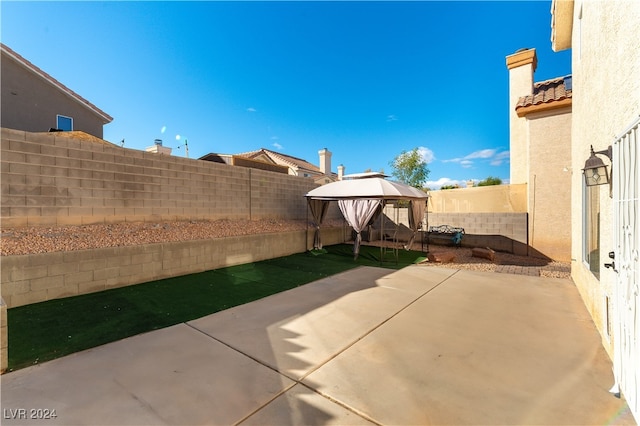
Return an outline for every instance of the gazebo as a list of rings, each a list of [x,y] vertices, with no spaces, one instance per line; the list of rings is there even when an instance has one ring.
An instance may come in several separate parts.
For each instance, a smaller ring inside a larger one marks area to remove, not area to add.
[[[383,235],[383,216],[382,212],[386,204],[403,200],[409,202],[409,226],[413,233],[406,247],[411,247],[426,211],[428,196],[425,192],[400,182],[386,180],[384,175],[377,173],[363,173],[361,174],[344,176],[345,179],[318,187],[305,195],[315,224],[314,249],[321,249],[320,227],[328,209],[330,202],[337,201],[343,216],[356,233],[354,244],[354,259],[357,259],[362,238],[360,233],[379,216],[381,227],[381,235]],[[381,245],[381,262],[382,258],[383,245]]]

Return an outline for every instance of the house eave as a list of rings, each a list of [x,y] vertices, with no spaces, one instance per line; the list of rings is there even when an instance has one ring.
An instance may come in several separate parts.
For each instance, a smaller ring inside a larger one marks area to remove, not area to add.
[[[574,12],[574,0],[552,0],[551,13],[552,17],[551,22],[551,39],[553,51],[557,52],[571,48],[572,42],[573,10]]]
[[[524,117],[529,114],[539,112],[546,112],[555,110],[567,107],[571,107],[572,103],[572,98],[567,98],[561,100],[544,103],[541,103],[524,107],[520,107],[516,108],[516,112],[518,117]]]

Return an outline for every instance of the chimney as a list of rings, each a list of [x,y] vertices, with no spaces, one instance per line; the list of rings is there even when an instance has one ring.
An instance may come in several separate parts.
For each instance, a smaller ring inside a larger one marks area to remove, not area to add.
[[[172,148],[168,147],[164,147],[161,139],[155,139],[154,141],[154,145],[146,148],[146,152],[154,153],[156,154],[171,155]]]
[[[344,173],[345,169],[345,165],[344,167],[342,164],[337,167],[338,173],[338,180],[343,180]]]
[[[518,102],[519,98],[533,94],[534,84],[534,73],[537,66],[537,59],[536,50],[532,48],[530,49],[521,49],[513,54],[506,57],[506,64],[509,71],[509,112],[510,134],[510,183],[514,184],[527,182],[529,173],[529,156],[527,138],[526,118],[518,118],[515,108]]]
[[[326,175],[331,173],[331,157],[332,153],[326,148],[324,148],[318,152],[319,156],[319,168],[322,173]]]

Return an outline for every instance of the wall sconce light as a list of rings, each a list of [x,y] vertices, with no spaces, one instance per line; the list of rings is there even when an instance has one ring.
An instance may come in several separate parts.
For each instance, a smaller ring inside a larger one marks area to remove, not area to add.
[[[610,176],[606,166],[602,160],[595,155],[605,155],[611,162],[612,156],[612,147],[610,146],[605,150],[594,152],[592,145],[591,147],[591,154],[585,163],[585,166],[583,170],[583,174],[585,178],[585,182],[586,186],[593,186],[606,184],[610,184],[611,182]]]

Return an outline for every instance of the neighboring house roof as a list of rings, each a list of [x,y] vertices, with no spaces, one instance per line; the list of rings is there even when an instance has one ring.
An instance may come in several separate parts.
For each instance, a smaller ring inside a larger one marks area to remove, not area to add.
[[[343,179],[354,179],[373,178],[377,177],[381,178],[385,178],[390,176],[380,172],[364,172],[362,173],[358,173],[346,175],[343,176]]]
[[[236,155],[257,160],[272,162],[275,164],[281,164],[286,165],[297,172],[298,175],[304,174],[305,172],[312,175],[324,175],[318,166],[312,164],[305,160],[284,154],[261,148],[261,149],[254,151],[236,154]]]
[[[515,108],[519,118],[532,112],[551,110],[571,105],[572,91],[572,75],[567,76],[560,77],[540,82],[534,84],[533,94],[521,97],[518,101]]]
[[[59,133],[61,136],[85,142],[100,144],[113,147],[118,147],[118,145],[82,131],[76,131],[67,131]],[[51,132],[47,132],[47,134],[51,134]]]
[[[40,135],[46,135],[52,137],[57,135],[66,138],[75,140],[81,142],[87,142],[91,143],[104,145],[112,147],[121,147],[118,145],[113,143],[82,131],[74,130],[76,131],[72,131],[40,132],[33,132],[33,134]]]
[[[325,176],[318,166],[314,165],[303,159],[261,148],[262,149],[233,155],[212,153],[206,155],[199,158],[201,160],[224,163],[231,165],[247,167],[272,171],[294,175],[313,178],[316,183],[323,184],[338,180],[338,176],[335,172]]]
[[[198,158],[201,160],[227,164],[230,165],[265,170],[279,173],[288,174],[289,169],[288,166],[276,164],[271,161],[267,162],[253,159],[236,155],[210,153]]]
[[[0,42],[0,51],[28,70],[42,78],[46,82],[50,84],[74,100],[90,110],[102,119],[105,125],[113,120],[113,118],[93,104],[78,94],[67,87],[47,73],[4,44]]]

